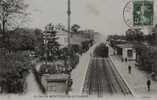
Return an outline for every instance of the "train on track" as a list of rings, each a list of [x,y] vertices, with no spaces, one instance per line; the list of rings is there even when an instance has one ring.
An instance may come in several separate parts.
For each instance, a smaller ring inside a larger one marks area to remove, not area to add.
[[[107,58],[109,55],[109,49],[107,45],[103,43],[102,43],[96,47],[94,51],[94,56],[98,57]]]

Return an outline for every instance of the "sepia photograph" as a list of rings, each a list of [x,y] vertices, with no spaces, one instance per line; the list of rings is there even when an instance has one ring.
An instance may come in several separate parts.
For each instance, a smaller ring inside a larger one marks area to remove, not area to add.
[[[157,0],[0,0],[0,100],[9,100],[46,99],[63,99],[67,100],[72,99],[91,99],[98,100],[96,99],[109,100],[154,100],[157,96]]]

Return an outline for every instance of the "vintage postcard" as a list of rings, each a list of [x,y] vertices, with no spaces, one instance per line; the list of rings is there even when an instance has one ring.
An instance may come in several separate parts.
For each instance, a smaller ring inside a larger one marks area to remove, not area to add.
[[[132,100],[155,99],[157,95],[157,0],[0,0],[0,100],[37,99],[91,99]]]

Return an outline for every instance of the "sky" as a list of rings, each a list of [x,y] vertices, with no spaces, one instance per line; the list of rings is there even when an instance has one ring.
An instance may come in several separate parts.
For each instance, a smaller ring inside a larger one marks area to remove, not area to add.
[[[71,24],[76,24],[80,25],[82,29],[93,29],[98,32],[99,32],[104,35],[113,34],[124,34],[125,32],[128,28],[126,24],[125,24],[123,20],[123,16],[122,12],[125,5],[129,0],[71,0],[71,12],[72,10],[71,19]],[[29,27],[40,28],[42,28],[47,24],[51,22],[55,24],[60,23],[61,23],[66,26],[67,24],[67,0],[26,0],[26,1],[29,5],[28,11],[30,14],[30,16]]]

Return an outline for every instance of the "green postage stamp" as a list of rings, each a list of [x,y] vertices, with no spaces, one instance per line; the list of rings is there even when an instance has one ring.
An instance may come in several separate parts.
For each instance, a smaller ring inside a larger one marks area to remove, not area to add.
[[[144,0],[138,1],[137,0],[133,2],[133,23],[135,26],[148,25],[152,25],[153,23],[153,13],[154,15],[153,11],[154,13],[153,7],[153,3],[154,5],[153,1],[150,1],[146,0],[148,1]]]

